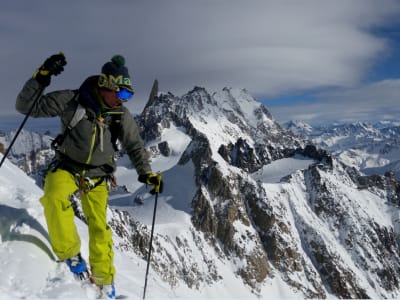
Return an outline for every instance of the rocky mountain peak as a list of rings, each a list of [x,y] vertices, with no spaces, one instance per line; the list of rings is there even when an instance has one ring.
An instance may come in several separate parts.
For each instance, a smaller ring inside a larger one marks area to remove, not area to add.
[[[306,136],[310,135],[313,129],[310,125],[303,121],[297,120],[292,120],[284,124],[284,127],[290,130],[294,133],[298,135],[301,135]]]
[[[267,109],[253,98],[245,89],[224,88],[222,91],[211,94],[204,88],[196,87],[179,98],[170,93],[157,95],[145,108],[142,114],[138,119],[145,142],[157,140],[161,142],[163,129],[169,128],[173,125],[182,128],[193,139],[200,134],[210,141],[211,152],[215,155],[220,157],[223,152],[222,157],[229,162],[234,161],[228,157],[234,144],[246,144],[247,149],[245,155],[253,156],[241,160],[247,161],[253,166],[242,166],[248,170],[255,170],[264,164],[277,159],[293,155],[296,149],[304,147],[305,143],[302,139],[296,137],[289,131],[281,127],[273,118]]]

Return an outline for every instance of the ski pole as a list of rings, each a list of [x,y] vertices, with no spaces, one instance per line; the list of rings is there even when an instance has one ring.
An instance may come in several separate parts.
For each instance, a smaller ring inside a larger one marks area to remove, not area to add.
[[[31,114],[36,104],[39,100],[41,95],[43,92],[45,88],[46,87],[41,87],[38,92],[34,101],[28,112],[25,116],[24,120],[22,122],[9,146],[4,154],[0,163],[0,169],[7,156],[11,150],[17,138],[25,124],[27,120]]]
[[[156,216],[157,205],[158,197],[160,186],[158,185],[159,186],[155,186],[155,199],[153,215],[151,232],[149,246],[149,250],[147,260],[147,265],[146,269],[145,282],[143,294],[143,300],[145,299],[147,286],[147,282],[149,270],[151,255],[152,249],[152,245],[154,229],[155,222]],[[157,176],[159,180],[158,182],[161,182],[161,173],[158,173]]]

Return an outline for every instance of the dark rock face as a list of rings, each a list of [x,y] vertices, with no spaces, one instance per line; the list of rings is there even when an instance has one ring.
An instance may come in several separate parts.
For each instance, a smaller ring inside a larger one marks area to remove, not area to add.
[[[311,167],[305,172],[307,188],[310,192],[310,206],[319,218],[330,224],[330,228],[338,237],[338,242],[350,253],[357,268],[369,273],[381,287],[389,291],[396,291],[399,287],[397,276],[393,273],[394,269],[400,270],[400,260],[396,254],[400,250],[393,229],[377,223],[373,219],[366,217],[361,209],[357,207],[347,195],[337,190],[337,186],[327,180],[325,174],[316,167]],[[357,276],[339,257],[343,255],[329,249],[328,243],[321,238],[310,242],[308,247],[316,266],[324,280],[335,294],[343,298],[367,298],[371,297],[365,289],[360,286]],[[376,192],[383,191],[385,178],[378,176],[359,177],[357,182]],[[343,169],[343,179],[351,181],[351,175]]]
[[[171,152],[171,150],[170,149],[167,141],[163,141],[165,142],[162,142],[158,144],[158,148],[160,152],[162,155],[167,157],[170,156]]]
[[[227,257],[237,258],[246,262],[246,267],[238,269],[238,273],[248,285],[255,289],[270,273],[270,267],[266,256],[263,250],[260,239],[254,230],[250,225],[250,221],[244,207],[244,200],[247,195],[240,195],[231,193],[232,181],[226,181],[218,170],[212,167],[208,172],[209,176],[206,179],[208,183],[204,183],[203,188],[213,193],[205,195],[199,190],[192,202],[193,210],[192,221],[196,229],[202,231],[215,245],[219,244],[222,250]],[[245,235],[237,230],[236,226],[240,226],[249,227]],[[256,245],[250,252],[246,245],[250,243]]]
[[[263,164],[259,160],[255,153],[255,150],[249,146],[245,140],[240,137],[235,144],[230,144],[226,146],[225,145],[221,145],[218,152],[227,162],[233,166],[243,169],[247,172],[252,173],[256,171],[261,168]]]

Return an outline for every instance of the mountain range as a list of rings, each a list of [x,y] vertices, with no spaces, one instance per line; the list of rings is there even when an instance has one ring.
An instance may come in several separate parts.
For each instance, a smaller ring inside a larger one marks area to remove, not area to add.
[[[281,126],[264,106],[243,89],[226,88],[212,95],[204,88],[196,87],[181,97],[169,93],[159,93],[154,89],[142,113],[136,117],[146,146],[151,153],[153,171],[162,171],[165,186],[158,208],[151,271],[154,277],[151,286],[156,296],[166,295],[170,298],[259,299],[296,298],[395,298],[400,296],[399,213],[400,185],[395,172],[367,173],[370,164],[355,163],[351,158],[352,145],[372,156],[376,150],[394,163],[398,144],[386,141],[392,146],[381,153],[381,145],[368,148],[366,135],[355,139],[359,144],[352,143],[351,139],[356,129],[367,133],[369,129],[368,125],[348,126],[353,131],[344,138],[347,129],[319,131],[319,138],[311,126],[296,126],[304,131],[295,131],[293,126]],[[117,269],[121,270],[115,284],[128,294],[127,279],[130,275],[135,287],[139,286],[139,278],[131,275],[123,265],[127,264],[142,270],[147,252],[154,198],[136,179],[136,173],[122,151],[116,174],[120,188],[110,195],[109,223],[113,230],[116,252]],[[23,297],[32,293],[39,298],[68,296],[59,284],[72,285],[69,281],[58,279],[66,271],[49,257],[45,263],[49,275],[34,285],[43,287],[38,292],[29,284]],[[4,209],[18,209],[23,202],[29,216],[44,226],[40,207],[27,200],[30,191],[12,184],[10,189],[3,189],[0,203]],[[3,232],[20,227],[29,232],[33,226],[20,219],[16,227],[6,226],[8,218],[3,214],[0,219]],[[2,234],[0,250],[11,249],[16,240],[11,238],[5,239]],[[8,165],[6,170],[1,169],[0,180],[4,182],[16,171]],[[381,128],[388,135],[380,136],[383,141],[389,136],[398,142],[398,131]],[[10,281],[0,284],[1,291],[14,295]],[[9,278],[19,276],[21,270],[9,267]],[[47,244],[45,231],[41,230],[38,239]],[[131,297],[139,299],[141,291],[129,291]],[[375,165],[381,172],[386,165]]]
[[[338,124],[318,126],[313,126],[300,121],[290,121],[283,126],[293,132],[311,140],[316,145],[321,148],[328,150],[346,164],[354,167],[365,174],[369,175],[378,174],[382,175],[391,171],[395,173],[398,179],[400,176],[400,123],[387,121],[383,122],[369,123],[362,122],[346,124]]]

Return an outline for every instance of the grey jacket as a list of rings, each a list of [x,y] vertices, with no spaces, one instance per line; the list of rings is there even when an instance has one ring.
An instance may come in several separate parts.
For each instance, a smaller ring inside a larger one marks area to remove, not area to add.
[[[65,137],[57,152],[58,159],[67,170],[76,173],[84,174],[89,177],[103,176],[112,173],[116,168],[114,159],[115,151],[111,138],[111,131],[108,123],[113,113],[121,115],[118,139],[127,153],[139,175],[151,173],[150,160],[147,152],[144,148],[143,142],[139,134],[138,126],[126,107],[122,106],[116,109],[106,109],[99,104],[99,95],[97,89],[97,76],[87,78],[79,90],[61,90],[42,95],[32,111],[31,116],[36,118],[41,117],[60,117],[62,125],[62,131],[64,131],[72,118],[79,103],[86,108],[86,117],[80,120],[77,124]],[[41,86],[35,79],[28,79],[18,96],[16,102],[16,109],[23,114],[27,114]]]

